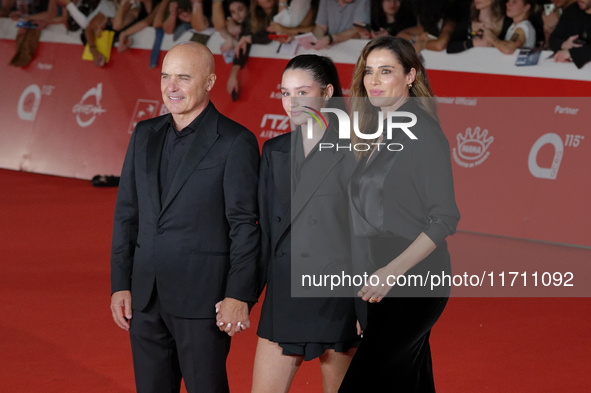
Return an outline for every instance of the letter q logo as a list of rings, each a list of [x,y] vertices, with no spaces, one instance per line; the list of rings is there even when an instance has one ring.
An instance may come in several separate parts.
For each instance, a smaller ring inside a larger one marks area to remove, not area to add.
[[[563,155],[564,149],[564,145],[560,136],[554,133],[548,133],[543,135],[535,142],[530,151],[528,161],[529,170],[534,177],[546,179],[556,179],[557,175]],[[548,168],[540,167],[537,162],[537,156],[542,147],[547,144],[553,145],[555,151],[551,166]]]
[[[39,107],[41,100],[41,90],[38,85],[33,84],[29,86],[25,89],[21,95],[19,100],[17,109],[18,115],[22,120],[30,121],[34,121],[36,117]],[[31,105],[30,98],[32,95],[33,100]]]

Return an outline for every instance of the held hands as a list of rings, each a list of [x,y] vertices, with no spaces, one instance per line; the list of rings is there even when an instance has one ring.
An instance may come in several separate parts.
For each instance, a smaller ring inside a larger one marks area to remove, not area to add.
[[[233,298],[225,298],[224,300],[219,302],[215,305],[216,309],[216,324],[220,330],[226,332],[229,336],[233,336],[236,333],[244,331],[250,327],[249,312],[247,303]]]
[[[110,307],[112,312],[113,319],[117,326],[124,330],[129,331],[129,321],[132,317],[131,302],[131,292],[126,290],[124,291],[119,291],[112,294]]]

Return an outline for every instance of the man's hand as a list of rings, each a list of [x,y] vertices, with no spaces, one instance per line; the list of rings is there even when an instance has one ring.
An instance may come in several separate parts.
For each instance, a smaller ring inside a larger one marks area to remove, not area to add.
[[[121,328],[129,332],[129,321],[132,317],[131,302],[131,292],[126,290],[124,291],[119,291],[112,294],[111,301],[111,306],[112,316],[115,323]]]
[[[233,336],[235,333],[240,332],[250,327],[249,312],[247,303],[233,298],[226,298],[220,303],[216,304],[217,315],[216,316],[216,323],[219,329],[226,332],[229,336]]]
[[[566,40],[562,43],[561,48],[563,50],[568,50],[573,48],[577,48],[583,46],[580,44],[575,42],[579,37],[579,35],[575,35],[571,36]]]

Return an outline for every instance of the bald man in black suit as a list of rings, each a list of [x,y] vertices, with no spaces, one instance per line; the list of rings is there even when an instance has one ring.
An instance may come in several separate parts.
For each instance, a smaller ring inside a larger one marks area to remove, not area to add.
[[[111,261],[111,278],[112,290],[111,309],[115,323],[130,333],[137,392],[179,392],[182,378],[189,392],[229,392],[225,364],[230,344],[230,336],[249,327],[248,304],[256,302],[255,261],[258,253],[257,198],[259,151],[255,136],[245,128],[220,114],[209,100],[209,94],[215,83],[213,55],[204,45],[188,42],[173,47],[164,58],[161,77],[162,99],[171,113],[138,123],[131,138],[123,166],[115,211]]]

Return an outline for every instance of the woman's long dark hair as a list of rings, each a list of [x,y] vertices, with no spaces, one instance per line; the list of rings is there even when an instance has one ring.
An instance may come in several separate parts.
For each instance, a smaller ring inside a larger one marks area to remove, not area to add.
[[[320,85],[323,91],[329,84],[333,86],[333,94],[331,98],[327,103],[328,107],[336,108],[346,111],[343,99],[343,94],[338,72],[335,65],[331,59],[327,57],[314,54],[303,54],[295,57],[290,60],[284,70],[285,71],[293,69],[303,70],[309,72],[315,81]]]
[[[270,14],[268,16],[261,6],[258,5],[257,0],[250,0],[250,27],[251,33],[258,33],[265,32],[265,30],[269,25],[273,18],[278,12],[278,5],[276,1]]]
[[[412,8],[408,6],[406,1],[400,0],[400,5],[395,15],[395,20],[393,24],[388,24],[386,15],[383,9],[383,0],[371,0],[371,27],[373,31],[379,31],[380,28],[384,28],[391,35],[395,35],[405,29],[416,25],[416,20],[414,16]]]

